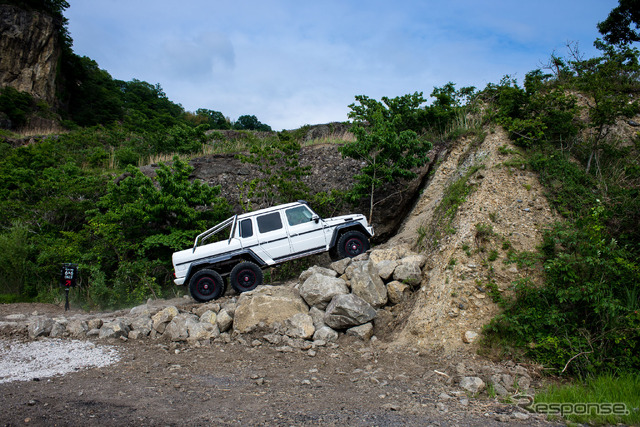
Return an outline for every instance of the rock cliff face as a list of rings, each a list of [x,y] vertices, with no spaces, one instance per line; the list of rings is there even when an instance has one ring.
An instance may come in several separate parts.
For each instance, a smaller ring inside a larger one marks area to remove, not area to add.
[[[51,105],[55,103],[57,65],[61,54],[61,50],[59,44],[58,25],[52,17],[33,11],[28,11],[12,5],[0,4],[0,50],[2,54],[0,58],[0,87],[11,86],[18,90],[27,92],[36,98],[44,100]]]

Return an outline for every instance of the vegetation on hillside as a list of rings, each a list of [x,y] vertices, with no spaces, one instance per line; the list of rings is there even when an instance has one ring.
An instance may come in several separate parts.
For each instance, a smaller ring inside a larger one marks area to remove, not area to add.
[[[515,298],[506,304],[504,313],[494,319],[486,331],[488,338],[560,372],[584,375],[603,371],[637,371],[640,367],[640,249],[640,139],[635,131],[631,137],[615,132],[616,127],[624,129],[628,119],[639,113],[640,69],[637,50],[626,45],[614,46],[597,41],[601,56],[584,60],[571,45],[568,58],[551,57],[549,74],[539,70],[528,73],[522,88],[514,80],[506,78],[497,85],[489,85],[480,95],[490,102],[492,118],[507,129],[516,144],[525,149],[529,167],[539,173],[541,182],[546,186],[550,202],[566,220],[547,230],[538,254],[545,271],[545,285],[539,288],[523,281],[517,285]]]
[[[243,208],[307,197],[317,208],[329,210],[345,200],[368,200],[371,216],[376,203],[376,191],[392,179],[413,177],[412,168],[423,164],[433,141],[449,141],[470,129],[464,125],[469,113],[504,127],[526,158],[526,166],[538,173],[552,205],[565,219],[549,227],[535,256],[544,268],[545,284],[537,287],[524,280],[517,283],[514,299],[501,299],[505,311],[486,327],[486,343],[534,360],[559,372],[582,375],[602,371],[627,372],[640,370],[640,137],[627,122],[639,113],[640,75],[639,52],[628,43],[638,41],[638,16],[631,0],[624,0],[600,26],[605,41],[596,41],[600,56],[585,59],[572,44],[566,57],[552,55],[547,67],[527,74],[522,85],[508,76],[476,93],[475,88],[456,89],[452,82],[433,89],[428,106],[421,92],[377,101],[361,94],[350,107],[355,140],[343,143],[342,154],[364,160],[365,165],[349,194],[311,194],[301,180],[308,172],[297,160],[306,128],[259,137],[251,131],[271,131],[253,115],[243,115],[234,122],[218,111],[204,108],[189,113],[168,98],[159,84],[115,80],[93,60],[73,54],[62,13],[69,6],[65,1],[33,0],[26,2],[2,1],[39,10],[60,18],[65,48],[61,67],[62,85],[59,111],[11,88],[0,88],[0,118],[5,129],[0,130],[0,270],[2,298],[50,300],[57,296],[57,273],[61,262],[79,262],[84,290],[76,296],[82,304],[101,306],[130,304],[172,292],[170,252],[188,246],[196,233],[230,214],[230,202],[220,197],[220,190],[190,180],[187,158],[213,151],[239,152],[241,160],[260,166],[261,175],[244,183]],[[57,135],[35,136],[27,146],[14,131],[27,127],[34,115],[55,119],[57,113],[67,131]],[[137,167],[152,160],[172,160],[171,165],[161,165],[155,179],[143,175]],[[233,141],[223,132],[236,129]],[[457,195],[454,205],[462,203],[465,195]]]

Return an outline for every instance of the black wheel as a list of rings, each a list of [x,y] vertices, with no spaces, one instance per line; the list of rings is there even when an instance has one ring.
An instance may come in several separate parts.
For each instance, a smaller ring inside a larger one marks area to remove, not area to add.
[[[338,261],[338,260],[342,259],[338,253],[338,252],[335,245],[334,247],[330,248],[328,252],[328,254],[332,262]]]
[[[245,261],[238,264],[232,269],[229,280],[232,287],[236,292],[241,293],[253,290],[255,288],[263,283],[263,274],[261,269],[255,264],[249,261]]]
[[[212,270],[205,269],[197,272],[193,275],[189,283],[189,290],[192,297],[199,302],[205,302],[219,298],[224,295],[226,288],[225,283],[220,274]]]
[[[368,239],[362,232],[356,230],[352,230],[345,233],[338,239],[337,248],[338,255],[341,259],[348,257],[352,258],[366,252],[370,247]]]

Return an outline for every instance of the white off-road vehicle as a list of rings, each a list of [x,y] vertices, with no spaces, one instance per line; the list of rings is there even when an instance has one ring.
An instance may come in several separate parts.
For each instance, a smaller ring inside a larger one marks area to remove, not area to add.
[[[191,296],[197,301],[204,302],[219,298],[225,293],[227,280],[238,293],[253,290],[263,282],[262,269],[276,266],[287,261],[328,251],[333,259],[357,256],[370,248],[369,238],[375,233],[363,215],[356,214],[323,219],[312,210],[305,201],[299,201],[234,216],[197,236],[192,248],[174,253],[172,259],[174,268],[175,284],[180,285],[188,284]],[[227,239],[204,245],[205,240],[228,229]]]

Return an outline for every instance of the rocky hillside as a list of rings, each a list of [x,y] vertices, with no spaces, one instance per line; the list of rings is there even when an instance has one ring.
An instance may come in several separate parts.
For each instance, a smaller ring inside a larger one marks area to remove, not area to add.
[[[556,219],[544,195],[536,174],[519,167],[517,150],[502,129],[490,130],[482,142],[478,143],[462,140],[440,156],[438,167],[397,234],[380,247],[389,249],[404,245],[415,248],[420,240],[428,260],[419,290],[404,304],[393,308],[396,326],[395,340],[399,344],[426,347],[440,347],[450,350],[474,347],[467,345],[475,340],[484,325],[500,311],[497,303],[503,294],[509,294],[515,280],[541,280],[541,269],[525,262],[510,262],[508,258],[517,252],[534,250],[541,241],[543,227]],[[469,194],[451,217],[443,218],[442,205],[446,203],[450,194],[462,186],[467,187]]]
[[[16,6],[0,3],[0,50],[2,54],[0,61],[0,87],[10,86],[20,91],[28,92],[35,98],[43,100],[51,105],[55,105],[56,85],[56,74],[61,52],[58,32],[59,26],[51,16],[35,11],[28,11]]]
[[[375,241],[382,242],[393,236],[398,229],[402,220],[410,211],[433,166],[434,162],[443,146],[437,144],[429,154],[430,162],[414,170],[417,177],[409,181],[399,181],[386,186],[376,197],[381,201],[375,208],[373,224],[376,232]],[[312,194],[325,191],[338,190],[348,190],[353,184],[353,178],[359,171],[363,164],[353,158],[343,158],[336,144],[319,144],[302,147],[299,158],[301,167],[310,167],[309,175],[303,178],[304,183],[309,187]],[[219,155],[210,155],[193,159],[189,164],[195,168],[191,178],[200,180],[210,185],[219,185],[223,196],[233,204],[237,212],[241,213],[242,184],[259,176],[257,165],[242,162],[233,154],[223,154]],[[140,169],[148,176],[154,176],[158,165],[149,165]],[[331,215],[346,214],[350,208],[337,208]],[[322,125],[310,129],[309,135],[317,135]],[[368,206],[364,200],[359,212],[368,212]],[[253,203],[252,207],[256,209],[268,207]]]

